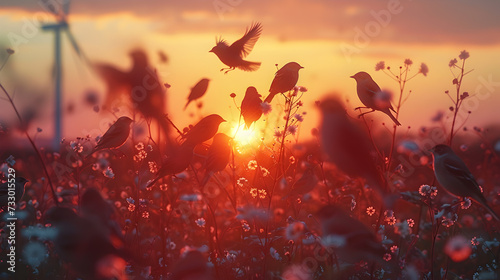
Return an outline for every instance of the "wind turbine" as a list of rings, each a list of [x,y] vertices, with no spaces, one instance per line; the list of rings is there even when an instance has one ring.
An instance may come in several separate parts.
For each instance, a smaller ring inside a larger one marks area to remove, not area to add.
[[[54,75],[55,97],[55,133],[53,143],[53,150],[59,150],[61,138],[62,122],[62,69],[61,44],[61,36],[63,32],[65,32],[74,50],[80,57],[85,58],[69,28],[67,18],[69,11],[70,0],[63,0],[61,4],[57,7],[53,5],[52,1],[40,1],[44,7],[56,17],[56,23],[50,24],[45,24],[40,28],[44,31],[54,32]]]

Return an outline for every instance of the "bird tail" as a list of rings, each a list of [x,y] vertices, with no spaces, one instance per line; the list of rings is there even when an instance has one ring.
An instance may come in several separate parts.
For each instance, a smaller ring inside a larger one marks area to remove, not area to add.
[[[401,126],[401,124],[392,114],[389,110],[383,112],[386,113],[394,122],[397,126]]]
[[[261,63],[259,62],[252,62],[243,60],[241,65],[237,66],[237,68],[242,70],[245,71],[249,71],[249,72],[258,70],[260,67]]]
[[[191,101],[192,100],[188,100],[183,110],[187,110],[186,109]]]
[[[271,103],[272,101],[272,100],[276,94],[277,93],[270,93],[266,98],[264,101],[264,102]]]

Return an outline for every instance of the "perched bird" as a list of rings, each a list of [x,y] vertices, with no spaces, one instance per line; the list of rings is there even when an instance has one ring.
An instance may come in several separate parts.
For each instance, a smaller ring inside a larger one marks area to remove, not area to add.
[[[60,258],[66,262],[75,270],[79,277],[86,279],[124,279],[125,271],[125,254],[121,251],[114,247],[105,231],[96,222],[79,215],[72,209],[63,207],[54,207],[45,212],[45,222],[50,224],[58,231],[53,241]]]
[[[336,255],[345,262],[354,263],[360,261],[370,261],[383,262],[383,255],[386,253],[384,248],[373,231],[358,220],[351,217],[338,207],[332,205],[328,205],[323,207],[318,211],[317,215],[320,220],[322,231],[322,243],[326,246],[333,246],[335,250]]]
[[[488,204],[486,199],[482,193],[481,189],[474,177],[460,157],[457,156],[449,146],[441,144],[434,146],[430,151],[433,156],[433,167],[436,178],[443,188],[451,194],[461,198],[468,197],[480,204],[489,211],[494,218],[500,222],[500,218]]]
[[[164,117],[167,112],[166,89],[160,81],[155,69],[150,65],[147,53],[143,50],[137,49],[130,52],[130,57],[132,61],[132,67],[127,71],[123,71],[112,65],[106,64],[94,64],[95,68],[98,73],[105,82],[107,87],[107,97],[103,106],[109,110],[113,110],[118,107],[125,105],[134,110],[138,110],[147,120],[155,119],[167,136],[170,128]]]
[[[271,93],[266,97],[265,102],[270,103],[276,94],[280,93],[284,93],[289,91],[293,89],[297,83],[299,76],[298,71],[304,67],[295,62],[289,62],[276,72],[275,76],[271,84],[269,92]]]
[[[201,120],[187,132],[183,137],[186,139],[185,142],[190,142],[195,145],[200,144],[208,140],[214,136],[217,132],[220,124],[226,121],[222,117],[216,114],[212,114],[205,117]]]
[[[244,36],[229,46],[225,40],[220,39],[216,41],[216,46],[212,48],[209,52],[212,52],[226,65],[230,68],[224,68],[220,71],[227,70],[226,73],[235,69],[236,68],[246,71],[255,71],[260,67],[261,63],[259,62],[252,62],[243,60],[252,50],[262,31],[262,25],[259,23],[255,23],[249,28],[245,32]]]
[[[184,108],[184,110],[186,109],[190,102],[191,102],[202,97],[206,92],[208,88],[208,85],[210,80],[205,78],[203,79],[202,79],[192,88],[190,93],[188,97],[188,100]]]
[[[110,240],[116,248],[121,248],[124,244],[124,239],[119,225],[116,221],[117,214],[115,208],[103,198],[99,190],[92,188],[87,188],[81,198],[81,204],[80,202],[82,216],[96,223],[101,229],[106,231],[106,234],[110,236]]]
[[[320,132],[322,149],[327,156],[329,161],[333,162],[342,172],[351,177],[364,178],[370,186],[374,188],[383,199],[386,206],[390,206],[394,201],[387,193],[384,182],[377,168],[376,162],[372,156],[372,149],[367,139],[369,138],[360,127],[359,124],[349,119],[342,104],[339,100],[333,98],[324,100],[319,104],[322,112],[322,122]]]
[[[314,189],[318,182],[318,178],[315,174],[313,165],[308,165],[302,174],[302,175],[299,179],[294,182],[288,195],[285,196],[284,199],[290,197],[294,198],[302,196],[308,193]]]
[[[15,202],[16,204],[20,202],[24,194],[25,190],[25,184],[30,181],[22,177],[16,177],[15,180],[14,184],[14,188],[15,194],[14,193],[15,201],[11,200],[9,200],[10,195],[9,194],[9,184],[13,184],[8,182],[6,182],[1,184],[0,187],[0,209],[9,205],[8,201]]]
[[[255,87],[251,86],[247,88],[244,99],[242,100],[241,107],[241,114],[245,122],[246,128],[250,128],[251,124],[258,120],[262,116],[262,111],[261,102],[262,104],[261,95],[257,91]]]
[[[115,149],[121,147],[127,140],[130,133],[130,124],[134,121],[128,117],[122,116],[109,128],[101,138],[93,149],[87,156],[88,157],[97,151],[105,149]]]
[[[230,143],[231,137],[227,136],[227,134],[219,133],[214,136],[213,141],[207,153],[207,157],[205,165],[205,176],[201,183],[203,187],[208,181],[214,173],[224,170],[229,162],[231,151]]]
[[[372,111],[363,113],[359,115],[361,117],[362,115],[376,111],[380,111],[386,114],[393,120],[396,125],[401,125],[399,121],[393,116],[390,110],[395,112],[391,104],[390,97],[387,93],[384,93],[368,73],[364,72],[359,72],[352,76],[351,76],[357,83],[357,93],[360,100],[366,107],[359,107],[355,109],[363,108],[367,108],[372,109]]]
[[[146,188],[149,188],[159,180],[166,176],[171,176],[183,172],[189,165],[193,156],[193,151],[196,144],[190,141],[186,141],[177,148],[172,148],[170,156],[164,160],[157,172],[155,178],[147,184]]]
[[[188,252],[180,259],[172,265],[171,278],[169,279],[176,280],[213,280],[213,273],[211,269],[207,266],[207,260],[200,251],[193,250]]]

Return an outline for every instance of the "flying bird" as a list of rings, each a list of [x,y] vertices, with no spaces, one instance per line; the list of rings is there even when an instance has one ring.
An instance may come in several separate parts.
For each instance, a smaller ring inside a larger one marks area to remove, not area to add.
[[[109,111],[124,105],[134,110],[138,110],[144,117],[148,121],[152,119],[156,120],[167,136],[170,128],[164,117],[166,113],[166,91],[164,85],[160,81],[157,72],[150,64],[147,53],[143,50],[137,49],[129,53],[132,63],[132,67],[125,71],[117,68],[116,66],[108,64],[95,64],[95,68],[97,72],[105,82],[107,87],[107,95],[104,105]]]
[[[186,133],[182,138],[185,138],[185,142],[191,142],[195,146],[204,142],[212,138],[217,132],[220,124],[226,121],[222,117],[216,114],[212,114],[205,117],[201,120]]]
[[[116,149],[120,147],[125,143],[129,136],[130,132],[130,124],[134,121],[127,116],[122,116],[109,128],[101,138],[93,149],[87,156],[87,158],[97,151],[105,149]]]
[[[255,71],[260,67],[261,63],[259,62],[251,62],[243,59],[250,53],[262,32],[262,26],[259,22],[251,25],[251,27],[246,30],[244,36],[229,46],[225,40],[221,39],[216,40],[216,46],[212,48],[209,52],[212,52],[226,65],[230,68],[224,68],[220,71],[228,70],[224,73],[228,73],[236,68],[246,71]]]
[[[9,205],[8,201],[9,202],[12,202],[19,203],[21,200],[24,194],[25,190],[25,184],[30,181],[22,177],[16,177],[14,181],[16,181],[14,183],[6,182],[1,184],[0,187],[0,209]],[[9,185],[13,185],[12,184],[14,185],[14,197],[15,201],[11,200],[9,200],[10,195],[9,194]]]
[[[202,187],[206,184],[214,173],[224,170],[229,162],[231,152],[231,148],[230,143],[231,137],[227,136],[227,134],[219,133],[214,136],[213,141],[207,153],[207,157],[205,165],[205,176],[202,182]]]
[[[384,113],[390,117],[396,125],[400,126],[402,124],[392,115],[391,110],[395,112],[391,103],[389,94],[383,92],[377,84],[368,73],[364,72],[359,72],[352,76],[351,76],[357,83],[357,93],[360,100],[366,107],[359,107],[355,109],[364,108],[368,108],[373,110],[359,115],[360,118],[362,115],[376,111],[380,111]]]
[[[203,78],[192,88],[190,93],[188,97],[188,100],[184,108],[184,111],[190,103],[191,102],[200,98],[205,94],[208,88],[209,82],[211,80],[204,78]]]
[[[488,206],[487,201],[483,194],[479,185],[470,171],[460,157],[454,153],[452,149],[448,145],[438,144],[430,150],[433,156],[433,167],[436,178],[443,188],[451,194],[460,198],[468,197],[480,204],[489,211],[494,218],[498,221],[500,221],[499,217],[490,206]]]
[[[333,162],[342,172],[351,177],[364,178],[371,187],[376,190],[384,201],[385,206],[391,206],[394,201],[395,197],[391,197],[386,189],[385,184],[377,168],[376,162],[372,156],[372,150],[370,145],[366,139],[370,139],[357,123],[350,120],[347,115],[342,103],[336,99],[331,98],[325,100],[320,103],[320,107],[322,112],[322,122],[320,132],[322,149],[327,156],[329,161]]]
[[[284,93],[289,91],[293,89],[297,83],[299,76],[299,70],[303,68],[302,66],[295,62],[289,62],[276,72],[275,76],[272,82],[269,90],[269,94],[266,98],[264,102],[270,103],[276,94],[280,93]]]
[[[352,263],[360,261],[371,261],[382,262],[385,250],[381,243],[373,231],[358,220],[349,216],[346,212],[334,205],[328,205],[323,207],[318,211],[317,215],[320,220],[322,229],[322,243],[326,246],[333,246],[338,257],[344,261]]]
[[[243,101],[242,99],[241,106],[241,114],[245,122],[246,128],[250,128],[251,124],[259,120],[262,114],[262,110],[261,103],[262,103],[261,96],[257,91],[255,87],[251,86],[247,88]]]

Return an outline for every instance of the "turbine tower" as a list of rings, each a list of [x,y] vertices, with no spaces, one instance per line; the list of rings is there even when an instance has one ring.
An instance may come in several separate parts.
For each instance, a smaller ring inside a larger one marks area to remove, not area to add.
[[[42,25],[41,30],[54,33],[54,84],[55,96],[54,125],[55,133],[52,147],[55,151],[59,150],[62,133],[62,61],[61,38],[63,32],[66,34],[74,50],[80,57],[85,58],[69,28],[67,18],[69,11],[70,0],[63,0],[61,4],[56,7],[52,1],[48,0],[42,0],[41,2],[48,11],[54,15],[56,19],[56,23]]]

